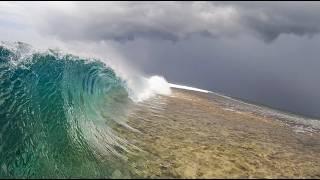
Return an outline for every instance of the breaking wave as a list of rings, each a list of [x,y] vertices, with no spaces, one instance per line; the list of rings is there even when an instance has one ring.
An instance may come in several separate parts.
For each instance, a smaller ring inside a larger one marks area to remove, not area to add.
[[[126,113],[130,104],[150,98],[155,94],[170,94],[170,88],[168,84],[162,77],[154,76],[150,78],[141,78],[136,86],[133,81],[129,81],[118,76],[113,69],[100,61],[95,59],[86,59],[52,50],[44,52],[35,51],[30,45],[18,42],[9,44],[4,42],[0,47],[0,171],[0,177],[70,177],[76,175],[80,177],[109,177],[117,166],[118,160],[111,161],[109,155],[117,155],[121,157],[122,152],[127,151],[127,142],[123,139],[119,138],[113,130],[113,126],[120,125],[126,126]]]

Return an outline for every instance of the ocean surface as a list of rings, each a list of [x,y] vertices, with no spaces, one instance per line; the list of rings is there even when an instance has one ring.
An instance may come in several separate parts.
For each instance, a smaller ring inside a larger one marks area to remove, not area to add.
[[[320,121],[279,111],[269,108],[251,104],[212,92],[195,88],[167,83],[163,78],[156,76],[148,78],[141,77],[138,88],[136,81],[124,78],[114,69],[106,63],[94,58],[83,58],[54,50],[39,51],[24,43],[1,43],[0,48],[0,178],[7,178],[151,178],[180,178],[263,177],[301,177],[320,178]]]

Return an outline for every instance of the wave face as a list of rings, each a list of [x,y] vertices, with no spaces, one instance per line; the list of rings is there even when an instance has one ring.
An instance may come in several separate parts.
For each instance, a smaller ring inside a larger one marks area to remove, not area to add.
[[[126,142],[118,137],[112,130],[113,125],[125,124],[125,111],[131,102],[127,92],[126,82],[117,76],[114,70],[99,61],[84,59],[71,55],[63,55],[56,51],[48,50],[48,52],[35,52],[29,45],[22,43],[16,43],[9,45],[0,45],[0,162],[0,177],[103,177],[110,177],[118,161],[110,161],[109,154],[121,156],[121,152],[126,151]]]

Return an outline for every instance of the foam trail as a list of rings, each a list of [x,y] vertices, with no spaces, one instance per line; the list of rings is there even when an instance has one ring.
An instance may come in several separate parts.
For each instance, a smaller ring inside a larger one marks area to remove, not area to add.
[[[201,92],[207,93],[211,93],[211,91],[206,90],[192,87],[181,85],[180,85],[169,83],[170,87],[181,89],[189,90]]]

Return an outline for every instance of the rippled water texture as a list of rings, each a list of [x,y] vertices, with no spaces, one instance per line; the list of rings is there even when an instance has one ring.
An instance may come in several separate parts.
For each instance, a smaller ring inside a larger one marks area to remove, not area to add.
[[[254,106],[217,95],[174,89],[171,97],[159,96],[144,102],[134,107],[129,118],[128,124],[141,132],[125,132],[121,127],[117,130],[131,143],[141,148],[140,153],[128,155],[131,171],[138,177],[165,178],[298,178],[320,178],[320,136],[317,122],[307,126],[303,121],[313,121],[304,118],[261,107]]]

